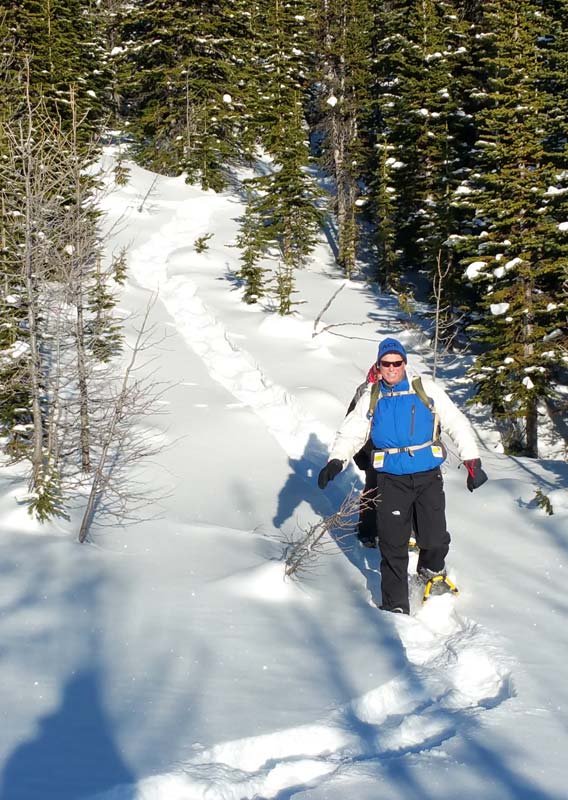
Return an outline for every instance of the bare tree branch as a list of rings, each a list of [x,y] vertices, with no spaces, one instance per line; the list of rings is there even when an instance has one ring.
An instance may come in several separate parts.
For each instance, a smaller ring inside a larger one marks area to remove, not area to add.
[[[106,512],[123,520],[132,506],[141,507],[148,502],[148,487],[141,486],[139,493],[133,489],[133,482],[127,474],[134,463],[152,456],[163,449],[162,444],[150,441],[146,432],[136,427],[139,420],[154,412],[156,400],[166,389],[158,383],[148,384],[148,380],[133,379],[141,353],[150,346],[148,323],[149,316],[158,296],[153,295],[150,299],[133,345],[130,360],[125,370],[118,393],[110,405],[103,404],[103,412],[110,410],[103,433],[98,461],[93,471],[91,486],[78,537],[81,544],[86,540],[96,511],[106,497],[107,503]]]
[[[330,550],[333,541],[325,535],[333,531],[336,540],[352,533],[356,525],[359,516],[360,508],[375,507],[376,500],[371,498],[366,500],[367,493],[361,493],[353,487],[350,492],[336,512],[327,517],[321,518],[304,529],[300,529],[300,535],[296,538],[292,537],[285,542],[284,560],[286,577],[297,579],[313,570],[318,558]]]
[[[334,293],[325,305],[317,316],[314,321],[314,329],[312,334],[312,338],[317,335],[317,326],[324,313],[328,310],[337,296],[345,287],[346,283],[344,282]]]

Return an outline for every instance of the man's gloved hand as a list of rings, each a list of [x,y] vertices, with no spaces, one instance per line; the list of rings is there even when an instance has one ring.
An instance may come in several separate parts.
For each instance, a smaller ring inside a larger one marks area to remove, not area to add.
[[[333,480],[342,470],[343,466],[343,462],[338,459],[333,459],[326,464],[326,465],[320,472],[318,478],[318,485],[320,489],[324,490],[329,481]]]
[[[467,489],[471,492],[483,485],[489,478],[481,467],[481,461],[478,457],[477,459],[468,460],[463,462],[468,472],[467,483]]]

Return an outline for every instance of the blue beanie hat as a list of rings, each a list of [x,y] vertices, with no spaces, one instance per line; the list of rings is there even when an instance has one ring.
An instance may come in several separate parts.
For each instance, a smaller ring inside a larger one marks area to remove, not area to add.
[[[388,354],[393,353],[399,354],[403,358],[405,363],[407,363],[407,354],[403,345],[397,340],[393,338],[386,338],[380,343],[378,351],[377,362],[380,362],[383,357]]]

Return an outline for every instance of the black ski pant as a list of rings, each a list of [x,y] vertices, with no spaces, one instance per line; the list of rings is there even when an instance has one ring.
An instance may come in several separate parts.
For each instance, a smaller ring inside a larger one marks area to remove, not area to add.
[[[378,541],[381,554],[381,573],[382,607],[388,611],[398,607],[409,613],[408,582],[408,547],[409,533],[413,524],[417,543],[420,549],[418,568],[426,568],[438,573],[444,569],[445,558],[449,550],[450,536],[446,528],[445,501],[441,471],[437,469],[406,475],[396,475],[385,473],[377,473],[377,519]]]

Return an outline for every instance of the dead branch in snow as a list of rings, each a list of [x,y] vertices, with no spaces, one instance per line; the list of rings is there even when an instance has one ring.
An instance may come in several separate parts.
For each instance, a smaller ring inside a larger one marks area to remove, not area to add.
[[[375,499],[366,500],[367,493],[362,493],[352,487],[349,493],[336,512],[315,522],[300,530],[297,538],[293,535],[285,541],[284,559],[286,576],[297,580],[313,570],[319,557],[336,550],[334,543],[339,539],[352,534],[356,526],[360,510],[368,501],[368,507],[374,507]],[[333,538],[325,535],[333,533]]]
[[[329,309],[335,299],[338,295],[345,287],[346,283],[344,282],[334,293],[324,306],[320,312],[316,317],[314,321],[314,329],[312,337],[314,337],[318,334],[317,327],[318,322],[320,321],[325,311]]]
[[[157,174],[152,181],[147,191],[143,196],[139,205],[137,209],[138,213],[142,212],[147,201],[153,195],[155,186],[157,182],[159,176]]]

